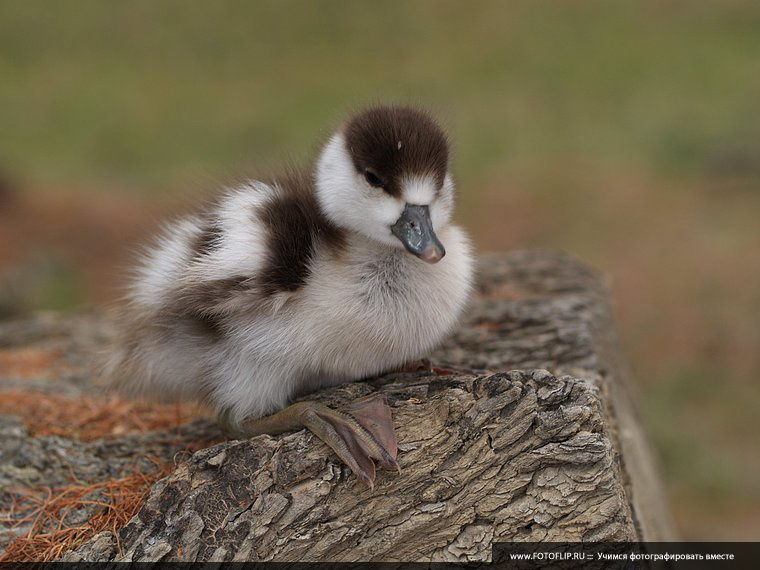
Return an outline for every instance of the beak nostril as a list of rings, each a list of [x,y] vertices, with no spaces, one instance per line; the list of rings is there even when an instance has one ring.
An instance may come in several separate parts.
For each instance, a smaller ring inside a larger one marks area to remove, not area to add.
[[[430,263],[437,263],[445,254],[445,250],[435,234],[430,217],[428,206],[419,206],[407,204],[398,220],[391,227],[391,231],[402,243],[408,252]]]

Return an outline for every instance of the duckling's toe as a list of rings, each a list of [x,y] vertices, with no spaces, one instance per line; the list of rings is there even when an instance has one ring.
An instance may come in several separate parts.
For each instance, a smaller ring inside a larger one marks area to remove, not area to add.
[[[398,448],[390,410],[384,397],[375,395],[355,401],[344,411],[335,410],[314,402],[303,402],[299,404],[308,406],[301,415],[303,425],[309,429],[330,447],[345,464],[349,466],[359,478],[373,488],[375,477],[375,468],[373,460],[378,462],[383,468],[401,471],[396,459]]]
[[[374,460],[382,467],[400,472],[400,467],[396,460],[398,446],[390,409],[384,396],[375,394],[355,401],[344,411],[335,410],[317,402],[298,402],[270,416],[244,422],[240,425],[230,424],[228,413],[222,413],[219,418],[220,426],[229,437],[244,438],[266,433],[271,435],[305,427],[311,431],[332,449],[345,464],[369,487],[373,488],[376,475]]]

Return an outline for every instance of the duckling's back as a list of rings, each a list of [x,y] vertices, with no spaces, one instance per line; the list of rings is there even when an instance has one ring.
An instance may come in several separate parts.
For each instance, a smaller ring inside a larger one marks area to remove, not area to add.
[[[181,398],[205,399],[214,403],[216,394],[226,382],[218,373],[230,365],[221,361],[240,349],[235,332],[242,322],[249,326],[266,321],[278,313],[291,294],[305,284],[315,249],[340,241],[340,234],[317,214],[316,202],[308,187],[308,177],[290,175],[281,181],[271,184],[253,182],[227,192],[202,213],[183,218],[168,225],[153,245],[146,250],[136,266],[120,317],[118,341],[108,360],[105,374],[119,390],[133,396],[145,395],[166,400]]]

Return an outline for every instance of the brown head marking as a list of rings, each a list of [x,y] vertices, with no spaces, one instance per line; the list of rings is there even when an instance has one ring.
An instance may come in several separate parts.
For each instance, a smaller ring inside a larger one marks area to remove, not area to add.
[[[371,185],[379,187],[392,196],[399,197],[402,193],[402,177],[411,175],[432,176],[439,189],[443,183],[448,167],[448,140],[443,130],[427,113],[410,107],[378,106],[369,109],[352,118],[344,128],[346,146],[357,172],[364,176]]]

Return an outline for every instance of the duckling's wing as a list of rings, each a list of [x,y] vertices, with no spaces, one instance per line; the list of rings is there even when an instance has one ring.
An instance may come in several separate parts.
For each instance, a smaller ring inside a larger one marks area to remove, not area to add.
[[[304,174],[292,173],[269,184],[253,183],[228,193],[196,223],[200,226],[189,244],[189,261],[180,276],[171,284],[173,310],[188,314],[231,314],[241,311],[277,310],[290,295],[307,284],[316,250],[323,244],[336,247],[342,239],[342,233],[328,221],[319,208],[310,177]]]
[[[215,313],[235,294],[245,290],[261,272],[265,264],[268,245],[266,231],[257,214],[264,203],[275,196],[275,189],[263,183],[252,182],[226,192],[199,214],[185,217],[168,225],[152,247],[147,249],[135,270],[128,296],[133,311],[142,311],[149,314],[172,313],[181,315]]]

